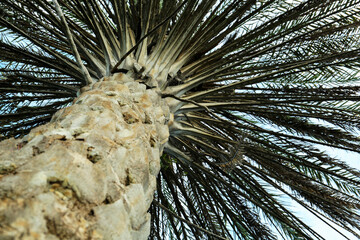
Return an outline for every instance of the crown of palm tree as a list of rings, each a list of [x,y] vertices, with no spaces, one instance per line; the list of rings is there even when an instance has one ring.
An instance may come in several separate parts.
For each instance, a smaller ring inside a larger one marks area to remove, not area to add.
[[[117,72],[130,73],[150,88],[157,88],[168,102],[174,117],[171,124],[169,141],[165,146],[158,182],[158,189],[151,208],[152,218],[151,239],[165,239],[169,237],[180,239],[276,239],[274,231],[291,239],[323,239],[290,209],[286,204],[297,203],[324,221],[335,223],[358,237],[360,214],[354,210],[360,207],[360,173],[339,160],[329,156],[318,147],[326,146],[360,153],[359,139],[356,135],[360,122],[358,103],[360,86],[356,86],[360,55],[359,27],[360,23],[360,1],[348,0],[205,0],[151,0],[52,0],[0,0],[0,128],[1,138],[19,137],[34,127],[47,122],[57,110],[70,104],[81,88],[92,82]]]

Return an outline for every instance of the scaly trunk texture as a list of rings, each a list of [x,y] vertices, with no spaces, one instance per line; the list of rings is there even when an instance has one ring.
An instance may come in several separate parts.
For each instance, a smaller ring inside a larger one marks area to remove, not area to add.
[[[164,144],[168,141],[169,132],[167,124],[170,114],[165,102],[154,89],[149,89],[125,74],[119,73],[111,77],[105,78],[89,87],[74,101],[73,105],[57,112],[50,123],[33,129],[27,136],[21,139],[10,139],[0,143],[0,169],[1,173],[0,190],[1,197],[0,206],[0,233],[3,239],[147,239],[150,232],[150,215],[147,211],[152,201],[156,185],[156,177],[160,169],[160,157]]]

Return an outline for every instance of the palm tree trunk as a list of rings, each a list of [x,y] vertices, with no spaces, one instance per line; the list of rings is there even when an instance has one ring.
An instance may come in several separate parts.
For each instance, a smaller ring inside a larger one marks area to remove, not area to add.
[[[105,78],[89,87],[75,100],[73,105],[57,112],[50,123],[33,129],[28,135],[21,139],[9,139],[0,143],[0,171],[1,175],[0,186],[0,234],[6,239],[146,239],[150,232],[150,216],[147,212],[152,200],[156,185],[156,177],[160,169],[160,157],[164,144],[168,141],[169,132],[166,123],[169,117],[169,108],[154,89],[149,89],[120,72],[111,77]]]

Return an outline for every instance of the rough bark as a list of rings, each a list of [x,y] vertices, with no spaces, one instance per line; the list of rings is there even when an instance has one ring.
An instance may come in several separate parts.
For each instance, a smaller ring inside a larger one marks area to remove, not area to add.
[[[21,139],[10,139],[0,143],[0,171],[1,175],[0,186],[0,239],[147,239],[150,231],[150,216],[147,211],[152,201],[156,185],[156,177],[160,169],[160,155],[169,135],[167,123],[169,116],[169,109],[154,89],[149,89],[123,74],[116,74],[112,77],[105,78],[89,87],[74,101],[73,105],[57,112],[50,123],[33,129],[28,135]]]

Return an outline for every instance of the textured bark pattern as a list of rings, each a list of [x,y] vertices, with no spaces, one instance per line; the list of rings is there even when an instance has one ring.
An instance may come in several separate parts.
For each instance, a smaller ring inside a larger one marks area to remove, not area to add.
[[[154,89],[146,90],[145,86],[122,74],[117,74],[112,77],[103,79],[91,86],[76,99],[73,105],[57,112],[49,124],[35,128],[24,139],[10,139],[0,143],[0,197],[0,239],[147,239],[150,231],[150,216],[147,211],[152,201],[156,185],[156,177],[160,169],[160,156],[164,143],[168,140],[169,133],[167,123],[169,116],[169,109]]]

